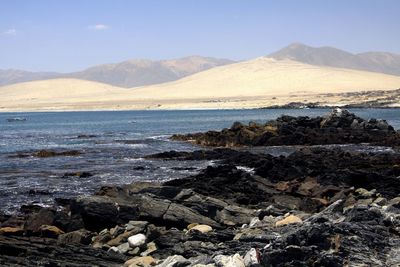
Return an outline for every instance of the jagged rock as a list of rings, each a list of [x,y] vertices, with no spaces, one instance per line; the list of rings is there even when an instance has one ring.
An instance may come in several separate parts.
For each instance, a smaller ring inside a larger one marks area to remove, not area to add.
[[[156,251],[157,251],[157,247],[155,243],[153,242],[149,242],[151,243],[147,243],[146,246],[146,250],[141,253],[141,256],[146,256]]]
[[[91,243],[92,239],[95,235],[94,233],[84,229],[80,229],[80,230],[73,231],[68,233],[62,234],[58,236],[58,243],[63,245],[80,244],[88,245]]]
[[[30,232],[37,233],[41,231],[41,229],[40,229],[42,225],[52,225],[54,222],[55,214],[53,210],[42,208],[38,213],[34,213],[30,215],[24,226],[24,230]]]
[[[140,233],[144,231],[149,223],[146,221],[129,221],[126,225],[125,227],[126,231],[135,231],[136,233]]]
[[[319,214],[314,215],[302,224],[291,228],[286,228],[281,233],[281,237],[272,241],[268,247],[264,251],[262,257],[262,264],[274,266],[301,266],[305,265],[328,266],[342,266],[346,263],[356,266],[360,266],[372,264],[375,266],[387,266],[386,263],[393,260],[387,252],[387,250],[400,243],[400,238],[399,234],[390,234],[388,230],[393,227],[393,225],[382,223],[385,219],[385,212],[382,208],[374,207],[365,207],[357,206],[349,210],[344,214],[341,208],[344,201],[338,201]],[[400,263],[395,261],[394,266]]]
[[[125,228],[121,227],[117,225],[117,226],[114,227],[110,229],[110,233],[112,237],[115,237],[121,234],[125,231]]]
[[[47,225],[42,225],[39,230],[42,237],[57,238],[61,235],[64,234],[64,231],[55,226]]]
[[[310,118],[301,116],[299,117],[293,117],[284,115],[273,121],[270,121],[265,124],[250,123],[247,126],[237,122],[229,129],[224,129],[220,132],[214,131],[183,135],[173,135],[170,139],[182,141],[190,141],[205,146],[225,147],[236,146],[297,145],[310,145],[333,144],[356,143],[372,143],[391,144],[387,142],[390,139],[392,143],[400,144],[400,135],[394,131],[393,127],[388,125],[386,121],[382,120],[371,119],[367,121],[345,110],[335,109],[330,113],[323,117]]]
[[[226,225],[230,225],[232,226],[237,225],[248,224],[251,220],[251,218],[255,216],[256,212],[255,210],[251,210],[246,208],[231,205],[226,207],[222,210],[218,212],[216,217],[218,221]]]
[[[90,266],[94,264],[101,267],[120,266],[126,261],[126,257],[120,254],[109,254],[104,251],[92,248],[87,246],[76,244],[72,246],[60,246],[57,244],[57,240],[38,237],[8,237],[0,235],[0,266],[74,266],[79,267]]]
[[[181,267],[188,266],[192,263],[190,261],[183,257],[179,255],[174,255],[169,257],[164,260],[159,264],[155,266],[160,267]]]
[[[72,213],[79,214],[82,218],[86,229],[95,231],[115,226],[118,222],[118,207],[116,203],[110,199],[104,197],[98,196],[92,196],[88,197],[80,197],[76,199],[71,208]]]

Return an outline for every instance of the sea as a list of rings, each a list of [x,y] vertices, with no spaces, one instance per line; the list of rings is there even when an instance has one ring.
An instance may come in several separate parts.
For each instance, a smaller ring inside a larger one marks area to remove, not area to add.
[[[255,109],[253,110],[207,110],[151,111],[107,111],[85,112],[45,112],[23,113],[0,113],[0,212],[7,213],[17,212],[20,206],[26,204],[35,204],[45,206],[53,205],[56,198],[70,198],[80,195],[92,194],[103,185],[121,185],[139,181],[163,181],[195,175],[203,168],[215,162],[209,161],[170,161],[145,159],[144,156],[155,153],[172,150],[183,151],[192,151],[201,148],[188,143],[169,140],[170,135],[178,133],[189,133],[223,129],[230,126],[236,121],[247,123],[251,121],[262,122],[276,118],[283,114],[295,116],[322,116],[328,113],[329,109]],[[351,109],[350,111],[361,117],[385,119],[396,129],[400,129],[400,109]],[[79,156],[63,156],[43,158],[29,156],[21,158],[17,155],[32,153],[42,149],[59,151],[78,150],[82,152]],[[267,147],[263,152],[275,155],[287,155],[298,148],[293,147]],[[379,147],[348,146],[347,149],[369,150],[391,152],[391,148]],[[94,175],[88,177],[66,176],[65,173],[88,172]]]

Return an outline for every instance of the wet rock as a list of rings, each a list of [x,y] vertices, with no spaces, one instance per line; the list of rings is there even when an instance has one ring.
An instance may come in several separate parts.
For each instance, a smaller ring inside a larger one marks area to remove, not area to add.
[[[28,194],[32,196],[35,195],[52,195],[52,193],[46,190],[30,189],[28,192]]]
[[[96,138],[97,136],[98,135],[84,134],[80,134],[82,135],[78,135],[77,138],[79,139],[83,139]]]
[[[65,174],[61,177],[64,178],[72,177],[85,178],[92,177],[93,175],[93,174],[89,172],[84,171],[82,172],[71,172],[63,173]]]

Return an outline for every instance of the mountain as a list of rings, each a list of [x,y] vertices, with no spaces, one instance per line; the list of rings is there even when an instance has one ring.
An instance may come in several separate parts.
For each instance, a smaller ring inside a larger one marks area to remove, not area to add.
[[[353,54],[348,52],[331,47],[313,47],[298,43],[295,43],[267,56],[276,59],[289,59],[313,65],[338,67],[341,68],[346,68],[384,73],[394,75],[400,75],[400,55],[383,52],[369,52],[357,54]]]
[[[162,83],[176,80],[189,75],[215,67],[232,63],[234,61],[223,59],[219,59],[207,57],[193,56],[171,60],[154,61],[146,60],[132,60],[114,64],[108,64],[96,66],[83,71],[69,74],[66,77],[96,81],[126,88]]]
[[[365,101],[358,95],[361,91],[384,90],[400,89],[400,77],[386,74],[339,68],[311,65],[289,60],[279,60],[264,57],[227,65],[214,68],[188,76],[178,80],[161,84],[137,87],[133,91],[101,83],[74,79],[56,79],[23,83],[0,87],[0,111],[43,110],[133,109],[188,108],[227,108],[260,107],[286,104],[295,101],[320,101],[329,98],[334,105],[342,103],[352,95],[359,101]],[[334,94],[346,94],[339,96]]]
[[[148,85],[166,82],[173,81],[192,74],[218,66],[229,64],[235,62],[230,60],[196,56],[188,57],[170,60],[155,61],[145,60],[133,60],[125,61],[120,63],[112,64],[97,65],[82,71],[64,74],[57,73],[31,72],[16,70],[0,70],[0,86],[22,82],[56,78],[70,78],[87,80],[105,83],[116,86],[128,88],[132,87]]]
[[[30,81],[48,79],[56,77],[57,77],[61,74],[49,72],[32,72],[20,70],[10,69],[6,69],[8,70],[0,70],[0,86],[17,83]]]

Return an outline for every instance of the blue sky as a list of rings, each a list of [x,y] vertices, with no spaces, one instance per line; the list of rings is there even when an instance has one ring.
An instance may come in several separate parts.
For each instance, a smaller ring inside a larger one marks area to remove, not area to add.
[[[332,46],[352,52],[377,51],[388,51],[400,54],[400,0],[275,0],[98,0],[0,0],[0,69],[14,68],[38,71],[59,71],[63,72],[79,70],[97,64],[121,61],[134,58],[165,59],[194,55],[199,55],[237,59],[249,59],[268,54],[294,42],[300,42],[314,46]]]

